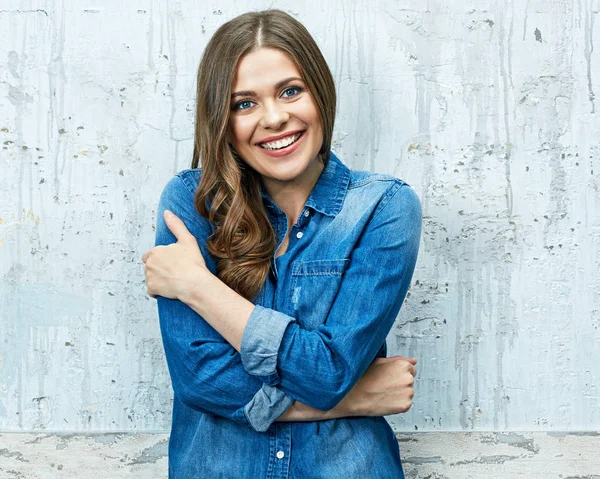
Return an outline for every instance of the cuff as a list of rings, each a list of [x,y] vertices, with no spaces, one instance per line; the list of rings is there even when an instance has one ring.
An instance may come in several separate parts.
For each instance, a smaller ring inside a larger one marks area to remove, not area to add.
[[[262,381],[268,385],[273,386],[281,382],[276,368],[279,348],[285,331],[290,322],[295,321],[292,317],[271,309],[256,305],[249,318],[244,331],[240,347],[241,360],[244,367],[249,374],[259,376]]]
[[[254,430],[261,432],[267,431],[273,422],[280,416],[290,407],[294,400],[279,389],[269,385],[263,384],[262,388],[258,391],[250,402],[244,407],[244,411],[247,421]]]

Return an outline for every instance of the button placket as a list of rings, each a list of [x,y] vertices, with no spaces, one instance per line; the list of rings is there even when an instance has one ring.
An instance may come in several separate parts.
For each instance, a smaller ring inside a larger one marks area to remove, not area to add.
[[[291,424],[274,423],[274,431],[271,439],[275,439],[271,443],[271,452],[269,468],[270,470],[267,476],[268,479],[289,479],[290,475],[291,445]]]

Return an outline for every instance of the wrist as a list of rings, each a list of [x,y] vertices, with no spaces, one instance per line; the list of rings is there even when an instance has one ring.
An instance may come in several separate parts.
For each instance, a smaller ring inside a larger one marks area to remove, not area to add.
[[[367,416],[368,414],[366,404],[361,389],[360,379],[351,390],[334,409],[337,413],[343,415],[343,417],[360,416]]]
[[[307,421],[317,421],[334,418],[328,415],[329,411],[324,411],[318,410],[298,401],[294,401],[290,407],[276,420],[281,421],[294,422],[298,421],[302,422]]]
[[[344,399],[337,404],[334,408],[327,412],[330,416],[335,417],[350,417],[356,415],[356,413],[351,394],[348,394]]]
[[[181,289],[177,297],[177,299],[190,306],[193,304],[198,304],[202,303],[204,292],[210,288],[201,287],[216,277],[206,268],[201,266],[197,266],[184,281]]]

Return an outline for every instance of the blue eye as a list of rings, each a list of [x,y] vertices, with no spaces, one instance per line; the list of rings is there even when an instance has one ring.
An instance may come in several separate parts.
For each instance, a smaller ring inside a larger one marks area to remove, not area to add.
[[[244,100],[239,102],[234,105],[233,110],[243,110],[247,109],[251,107],[252,102],[248,100]]]
[[[292,86],[287,88],[283,91],[285,98],[290,98],[297,95],[298,94],[304,90],[300,87],[296,86]],[[285,94],[288,92],[292,92],[291,94],[287,95]]]

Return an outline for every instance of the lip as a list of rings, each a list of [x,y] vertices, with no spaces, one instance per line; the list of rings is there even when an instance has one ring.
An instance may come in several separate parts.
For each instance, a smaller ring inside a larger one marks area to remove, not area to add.
[[[259,142],[257,142],[257,146],[263,143],[266,143],[279,140],[280,139],[305,131],[306,130],[293,130],[281,134],[279,135],[268,137],[264,139],[263,139]]]
[[[302,132],[300,136],[296,142],[284,148],[276,150],[267,150],[257,145],[261,152],[273,158],[277,158],[289,155],[295,152],[303,141],[306,135],[306,130],[300,130],[297,132]],[[290,136],[289,135],[284,136]]]

